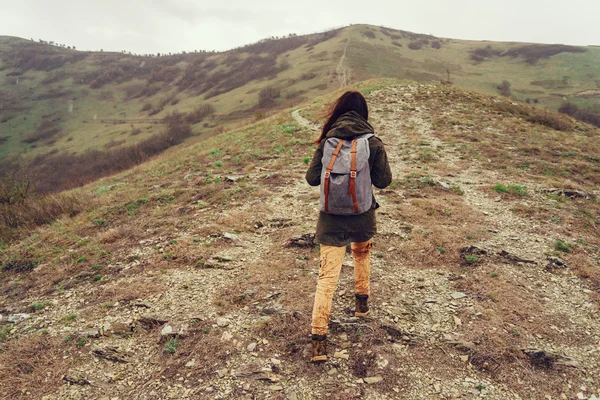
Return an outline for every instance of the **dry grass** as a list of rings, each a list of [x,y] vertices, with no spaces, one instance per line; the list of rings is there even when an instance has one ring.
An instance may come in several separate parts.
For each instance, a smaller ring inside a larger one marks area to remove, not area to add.
[[[62,378],[70,368],[75,365],[77,361],[86,350],[82,348],[75,347],[74,343],[65,343],[65,339],[58,337],[51,337],[43,335],[36,335],[12,341],[3,346],[0,356],[0,390],[3,398],[23,399],[40,398],[56,391],[62,384]]]

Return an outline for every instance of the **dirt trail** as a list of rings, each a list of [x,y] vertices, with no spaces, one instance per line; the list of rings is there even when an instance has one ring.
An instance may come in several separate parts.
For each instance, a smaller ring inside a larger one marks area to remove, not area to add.
[[[350,77],[350,71],[348,67],[344,63],[346,56],[348,46],[350,42],[350,38],[348,38],[344,47],[343,53],[336,67],[336,74],[338,79],[340,83],[340,88],[346,87],[349,83]]]

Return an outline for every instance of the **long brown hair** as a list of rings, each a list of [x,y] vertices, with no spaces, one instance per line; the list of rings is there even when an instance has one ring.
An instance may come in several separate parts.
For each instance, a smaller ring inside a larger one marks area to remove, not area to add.
[[[353,91],[348,91],[338,98],[336,102],[331,105],[326,115],[327,120],[322,129],[320,136],[314,142],[318,144],[324,139],[334,123],[340,116],[348,112],[353,111],[357,112],[360,115],[366,120],[368,120],[368,108],[367,103],[363,95],[357,91],[351,90]]]

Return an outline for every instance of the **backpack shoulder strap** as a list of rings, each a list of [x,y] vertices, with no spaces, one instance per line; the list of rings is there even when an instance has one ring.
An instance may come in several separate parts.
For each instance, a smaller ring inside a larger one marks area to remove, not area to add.
[[[343,145],[344,140],[340,140],[335,150],[332,155],[330,162],[325,172],[324,181],[324,208],[325,212],[328,212],[329,188],[330,176],[332,169],[333,171],[334,164]]]
[[[349,195],[351,195],[355,212],[358,214],[359,210],[356,191],[355,182],[357,174],[357,139],[354,139],[352,143],[351,158],[350,180],[349,185]]]

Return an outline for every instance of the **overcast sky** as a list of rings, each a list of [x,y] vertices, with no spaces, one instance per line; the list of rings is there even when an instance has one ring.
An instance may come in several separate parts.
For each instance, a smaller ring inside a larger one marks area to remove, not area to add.
[[[367,0],[363,1],[347,0],[211,0],[0,0],[0,34],[53,41],[86,50],[125,50],[137,53],[159,53],[199,50],[224,50],[272,36],[279,36],[291,33],[303,34],[356,23],[365,23],[445,37],[463,39],[575,44],[579,45],[600,44],[600,0]]]

